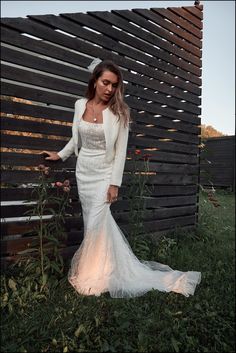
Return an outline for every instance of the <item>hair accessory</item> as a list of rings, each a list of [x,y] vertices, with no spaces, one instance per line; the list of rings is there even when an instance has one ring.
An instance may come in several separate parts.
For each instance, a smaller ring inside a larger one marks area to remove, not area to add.
[[[95,58],[90,64],[87,68],[88,68],[89,72],[90,72],[92,73],[96,66],[101,62],[103,61],[99,58]]]

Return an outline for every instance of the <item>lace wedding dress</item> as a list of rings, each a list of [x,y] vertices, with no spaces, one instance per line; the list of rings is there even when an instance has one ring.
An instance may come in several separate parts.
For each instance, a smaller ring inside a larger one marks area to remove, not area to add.
[[[103,124],[91,123],[80,119],[79,127],[82,140],[82,146],[77,159],[76,170],[76,177],[80,201],[82,206],[84,226],[84,238],[80,246],[73,256],[70,269],[68,275],[68,280],[78,293],[85,295],[93,295],[98,296],[105,292],[109,292],[112,297],[116,298],[140,296],[153,289],[168,292],[173,291],[182,294],[186,296],[193,295],[197,284],[200,283],[202,273],[193,271],[184,272],[173,270],[168,266],[152,261],[147,261],[139,260],[134,254],[128,242],[112,216],[110,209],[110,204],[106,202],[108,188],[112,170],[112,164],[105,163],[105,137],[103,128]]]

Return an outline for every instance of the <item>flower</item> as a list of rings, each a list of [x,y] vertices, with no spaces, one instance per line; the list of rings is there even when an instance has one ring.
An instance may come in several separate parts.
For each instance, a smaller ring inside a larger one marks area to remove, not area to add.
[[[49,167],[45,167],[44,173],[45,175],[49,175],[49,172],[50,168]]]
[[[63,189],[63,191],[69,193],[70,191],[70,187],[64,186]]]
[[[44,171],[45,169],[45,165],[44,164],[40,164],[38,167],[39,170]]]
[[[136,155],[140,155],[141,154],[141,150],[140,149],[136,149],[135,152]]]
[[[65,181],[64,179],[63,185],[67,187],[71,186],[70,185],[70,182],[67,178]]]
[[[44,164],[40,164],[38,167],[39,170],[42,171],[45,175],[49,175],[49,173],[50,167],[46,167]]]
[[[62,185],[64,184],[58,181],[56,183],[55,181],[55,186],[60,187],[64,186]]]

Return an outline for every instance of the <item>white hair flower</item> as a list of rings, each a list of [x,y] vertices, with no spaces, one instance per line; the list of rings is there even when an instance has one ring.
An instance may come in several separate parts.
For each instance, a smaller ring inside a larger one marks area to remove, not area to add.
[[[87,68],[88,68],[89,72],[90,72],[92,73],[96,66],[101,62],[103,61],[99,58],[95,58],[90,64]]]

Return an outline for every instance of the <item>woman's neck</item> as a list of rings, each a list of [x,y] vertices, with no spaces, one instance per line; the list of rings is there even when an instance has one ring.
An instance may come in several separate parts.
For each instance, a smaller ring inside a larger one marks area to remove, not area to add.
[[[92,98],[92,103],[95,105],[103,107],[107,106],[107,103],[109,102],[104,102],[103,100],[98,97],[94,96],[93,100]]]

